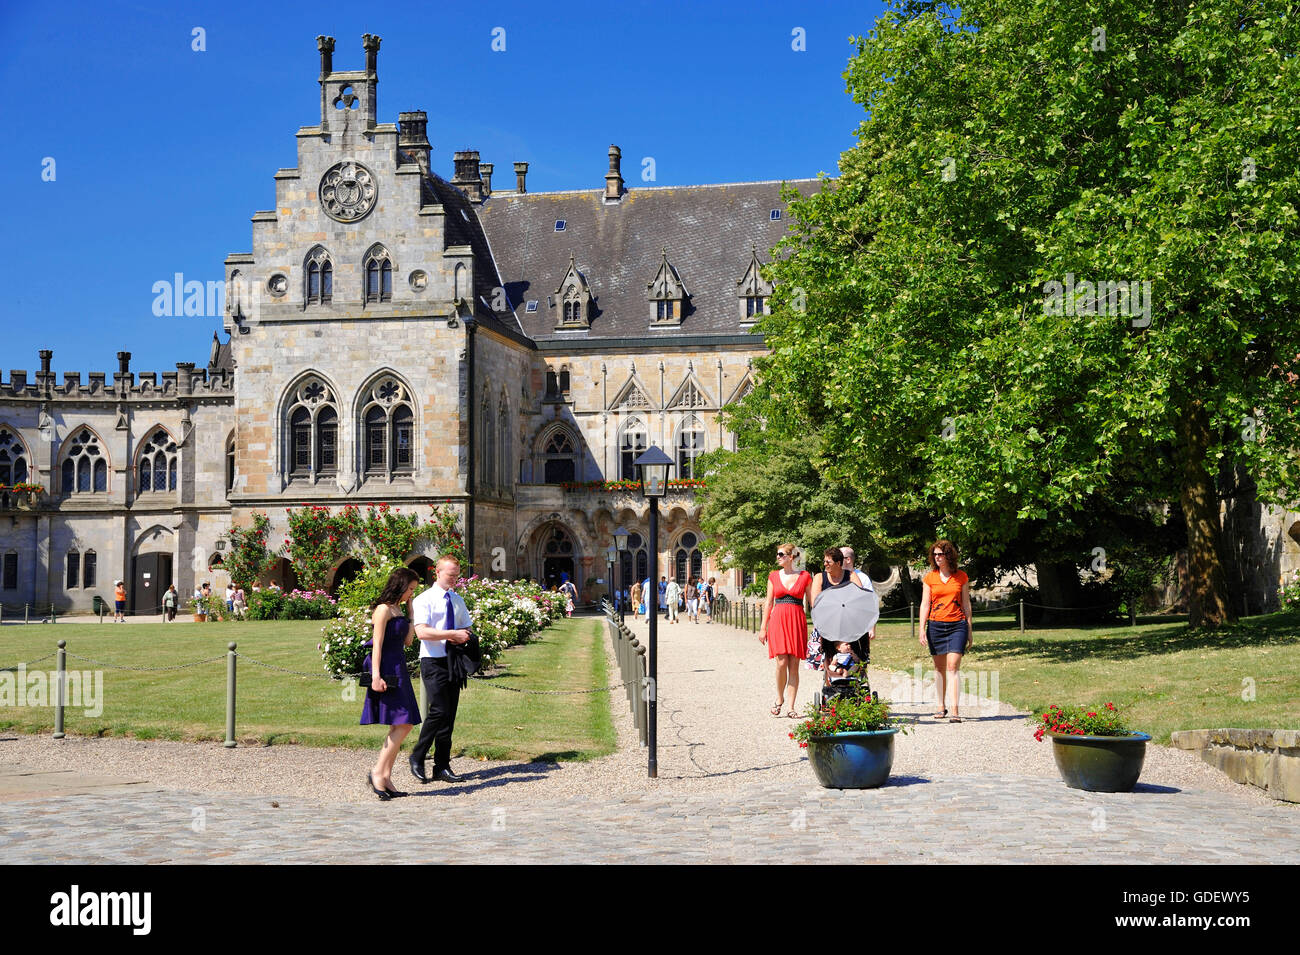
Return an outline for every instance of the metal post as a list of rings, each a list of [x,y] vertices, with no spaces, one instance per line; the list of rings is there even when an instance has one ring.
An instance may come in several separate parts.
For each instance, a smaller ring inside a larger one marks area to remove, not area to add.
[[[51,602],[50,609],[50,619],[52,624],[57,622],[56,619],[55,605]]]
[[[1022,635],[1025,631],[1025,616],[1024,599],[1019,599],[1019,628]]]
[[[658,608],[657,604],[658,558],[658,498],[649,497],[650,580],[651,584],[647,604],[649,611],[649,641],[647,722],[648,778],[657,778],[657,623]]]
[[[226,719],[226,739],[224,744],[225,748],[232,748],[236,747],[235,734],[236,669],[236,642],[229,642],[228,649]]]
[[[909,617],[910,639],[916,639],[915,607],[909,598]]]
[[[24,624],[28,624],[30,621],[30,604],[24,604]]]
[[[65,738],[64,725],[64,718],[66,699],[66,640],[59,640],[57,644],[58,648],[57,655],[56,700],[55,726],[53,738],[58,739]]]

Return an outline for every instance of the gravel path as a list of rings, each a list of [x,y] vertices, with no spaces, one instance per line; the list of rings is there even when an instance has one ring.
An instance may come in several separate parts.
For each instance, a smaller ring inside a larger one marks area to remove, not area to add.
[[[467,779],[464,785],[420,787],[407,773],[402,753],[394,777],[398,787],[456,796],[458,803],[517,804],[588,797],[598,799],[668,796],[744,799],[746,792],[804,792],[816,785],[803,753],[787,736],[794,722],[767,714],[775,694],[771,662],[753,634],[713,624],[683,622],[660,625],[659,779],[647,779],[646,752],[637,741],[622,691],[611,693],[620,748],[614,755],[587,763],[533,764],[455,759],[452,768]],[[67,771],[144,782],[162,789],[196,793],[279,794],[314,802],[375,803],[360,779],[373,760],[373,752],[283,745],[226,749],[216,743],[194,744],[123,739],[50,738],[6,735],[0,740],[0,763],[35,771]],[[897,777],[1018,776],[1059,780],[1048,744],[1036,744],[1021,712],[990,701],[965,709],[963,724],[938,723],[928,716],[934,704],[898,701],[913,695],[910,676],[872,669],[872,685],[896,701],[896,711],[916,719],[909,734],[898,738],[893,774]],[[1214,792],[1226,807],[1268,806],[1290,811],[1252,787],[1238,785],[1188,752],[1150,745],[1140,788]],[[820,680],[820,674],[802,670],[799,705],[802,710]],[[629,625],[644,638],[647,627],[628,618]],[[467,692],[494,692],[472,686]]]

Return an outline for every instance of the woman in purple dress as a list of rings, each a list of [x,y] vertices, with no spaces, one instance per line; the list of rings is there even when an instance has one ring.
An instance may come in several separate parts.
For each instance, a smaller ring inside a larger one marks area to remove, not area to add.
[[[419,708],[405,664],[405,647],[412,643],[415,635],[408,618],[400,607],[414,596],[419,582],[418,574],[404,566],[392,572],[380,596],[372,606],[373,639],[370,643],[372,650],[363,663],[363,668],[370,671],[371,678],[360,721],[361,725],[382,724],[391,726],[374,768],[367,775],[367,782],[381,801],[407,794],[393,789],[391,774],[400,747],[414,724],[421,722]]]

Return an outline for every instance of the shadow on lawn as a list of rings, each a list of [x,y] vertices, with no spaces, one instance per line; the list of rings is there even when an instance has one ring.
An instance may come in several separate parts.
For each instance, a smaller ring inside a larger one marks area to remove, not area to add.
[[[1063,662],[1083,660],[1128,660],[1146,656],[1202,649],[1234,649],[1248,647],[1279,647],[1300,645],[1300,618],[1293,614],[1275,614],[1248,619],[1218,630],[1192,629],[1182,625],[1172,625],[1135,634],[1116,633],[1113,626],[1091,627],[1098,635],[1079,639],[1047,639],[1027,634],[1017,639],[996,639],[983,641],[976,649],[990,655],[1013,658],[1026,657]]]

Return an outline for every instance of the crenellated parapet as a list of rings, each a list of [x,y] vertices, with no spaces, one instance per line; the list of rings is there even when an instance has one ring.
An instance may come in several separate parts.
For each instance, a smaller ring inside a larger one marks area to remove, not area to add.
[[[6,377],[0,370],[0,399],[71,401],[101,400],[109,402],[154,401],[177,398],[208,397],[234,397],[234,371],[228,368],[201,368],[192,363],[177,363],[176,371],[132,373],[128,370],[121,370],[111,376],[103,372],[89,372],[83,377],[81,372],[62,372],[61,377],[47,368],[33,374],[24,369],[12,369]]]

